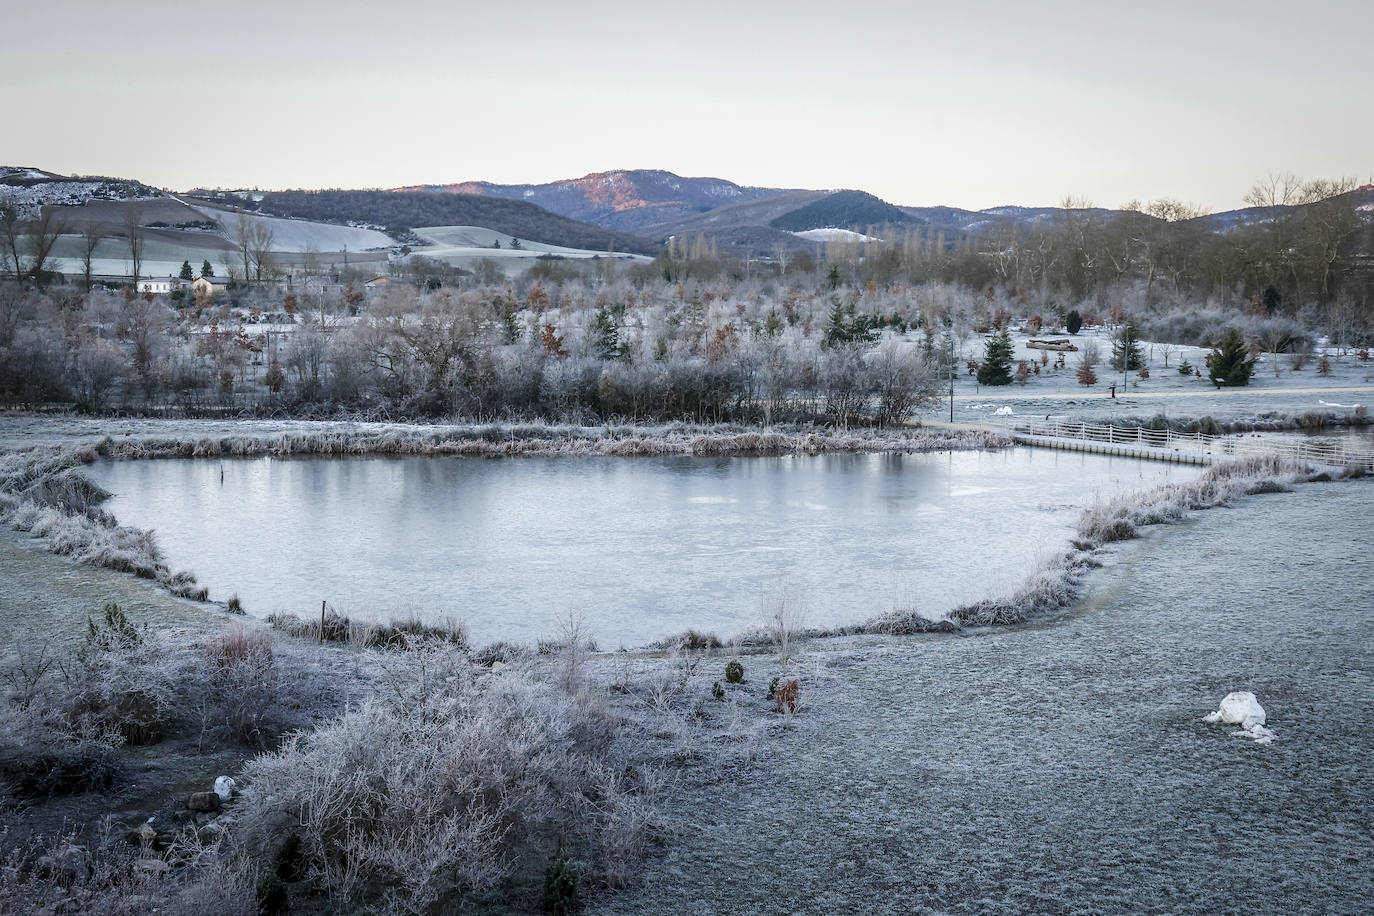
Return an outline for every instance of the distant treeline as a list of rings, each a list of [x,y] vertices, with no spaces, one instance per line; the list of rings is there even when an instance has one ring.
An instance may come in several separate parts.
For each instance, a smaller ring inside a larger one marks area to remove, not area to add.
[[[385,226],[389,232],[403,234],[418,227],[458,225],[486,227],[525,240],[582,249],[654,255],[660,248],[651,241],[625,233],[614,232],[557,215],[528,202],[488,196],[423,192],[396,192],[376,190],[295,190],[265,193],[258,209],[265,213],[335,223],[358,221]]]

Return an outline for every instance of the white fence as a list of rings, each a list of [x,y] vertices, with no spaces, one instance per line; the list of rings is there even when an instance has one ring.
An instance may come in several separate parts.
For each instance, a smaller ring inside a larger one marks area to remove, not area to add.
[[[1332,440],[1316,440],[1308,441],[1270,438],[1263,435],[1215,436],[1181,433],[1160,429],[1008,418],[1003,424],[1009,434],[1089,441],[1129,447],[1143,447],[1224,458],[1234,458],[1276,454],[1323,465],[1359,467],[1374,473],[1374,451],[1349,447],[1343,442]]]

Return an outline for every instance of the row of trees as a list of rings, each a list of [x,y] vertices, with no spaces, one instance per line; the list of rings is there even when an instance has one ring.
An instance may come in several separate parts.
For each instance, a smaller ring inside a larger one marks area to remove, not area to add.
[[[271,410],[376,409],[395,415],[480,418],[541,417],[560,420],[819,421],[839,424],[900,423],[937,390],[945,368],[946,347],[900,340],[891,324],[821,299],[794,302],[788,311],[769,303],[677,298],[674,292],[632,305],[574,284],[554,291],[532,286],[522,300],[511,287],[428,291],[397,287],[350,317],[341,311],[297,311],[298,325],[261,331],[228,306],[176,310],[160,297],[96,293],[67,296],[0,289],[1,396],[9,403],[73,402],[86,409],[237,406]]]

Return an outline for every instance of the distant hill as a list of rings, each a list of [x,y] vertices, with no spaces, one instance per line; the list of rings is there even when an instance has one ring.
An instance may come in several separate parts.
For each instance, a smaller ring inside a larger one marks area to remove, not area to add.
[[[727,205],[767,199],[787,192],[777,189],[745,187],[723,179],[683,177],[664,170],[619,170],[589,174],[580,178],[540,184],[504,185],[481,181],[399,188],[398,192],[421,191],[436,193],[467,194],[523,200],[578,221],[589,222],[609,229],[637,233],[649,233],[648,227],[669,224]]]
[[[866,192],[846,190],[833,193],[774,219],[768,224],[773,228],[796,232],[813,229],[890,224],[898,225],[917,221],[902,210]]]
[[[480,226],[519,238],[571,248],[654,255],[660,246],[641,237],[585,223],[548,211],[530,202],[483,195],[411,191],[354,190],[290,191],[264,192],[258,202],[259,211],[273,215],[339,223],[355,222],[381,226],[398,238],[421,226]]]
[[[154,200],[169,197],[166,193],[137,181],[99,176],[65,176],[29,167],[0,166],[0,198],[15,205],[24,216],[32,215],[38,208],[46,206],[82,206],[92,201]]]

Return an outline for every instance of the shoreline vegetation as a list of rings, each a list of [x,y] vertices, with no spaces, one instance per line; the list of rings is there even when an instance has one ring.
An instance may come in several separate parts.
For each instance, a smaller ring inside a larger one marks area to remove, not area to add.
[[[1195,478],[1103,501],[1082,510],[1074,542],[1009,593],[961,607],[937,621],[900,606],[853,627],[806,629],[804,595],[770,595],[758,628],[724,643],[713,634],[689,631],[637,652],[599,652],[576,616],[538,646],[469,646],[461,622],[358,621],[327,614],[323,624],[293,616],[208,629],[141,628],[112,605],[91,620],[85,643],[68,658],[45,643],[17,645],[0,662],[0,804],[28,811],[20,832],[1,833],[0,903],[46,912],[122,913],[159,899],[168,913],[246,914],[363,906],[380,913],[418,913],[459,906],[518,906],[561,913],[632,883],[657,845],[692,828],[667,817],[662,799],[675,785],[736,779],[767,762],[770,746],[834,681],[822,663],[825,637],[953,632],[1019,624],[1073,605],[1108,546],[1249,494],[1284,491],[1301,482],[1357,476],[1279,458],[1253,458],[1216,464]],[[99,459],[433,455],[472,457],[815,454],[1008,447],[1005,436],[979,432],[798,431],[467,427],[460,429],[113,441],[75,447],[44,447],[0,455],[0,521],[48,539],[48,549],[85,563],[133,572],[183,596],[205,599],[191,574],[168,570],[150,533],[123,527],[98,505],[108,496],[79,472]],[[120,749],[150,746],[215,790],[184,794],[186,782],[150,785]],[[106,792],[123,791],[149,800],[135,820],[91,817]]]

